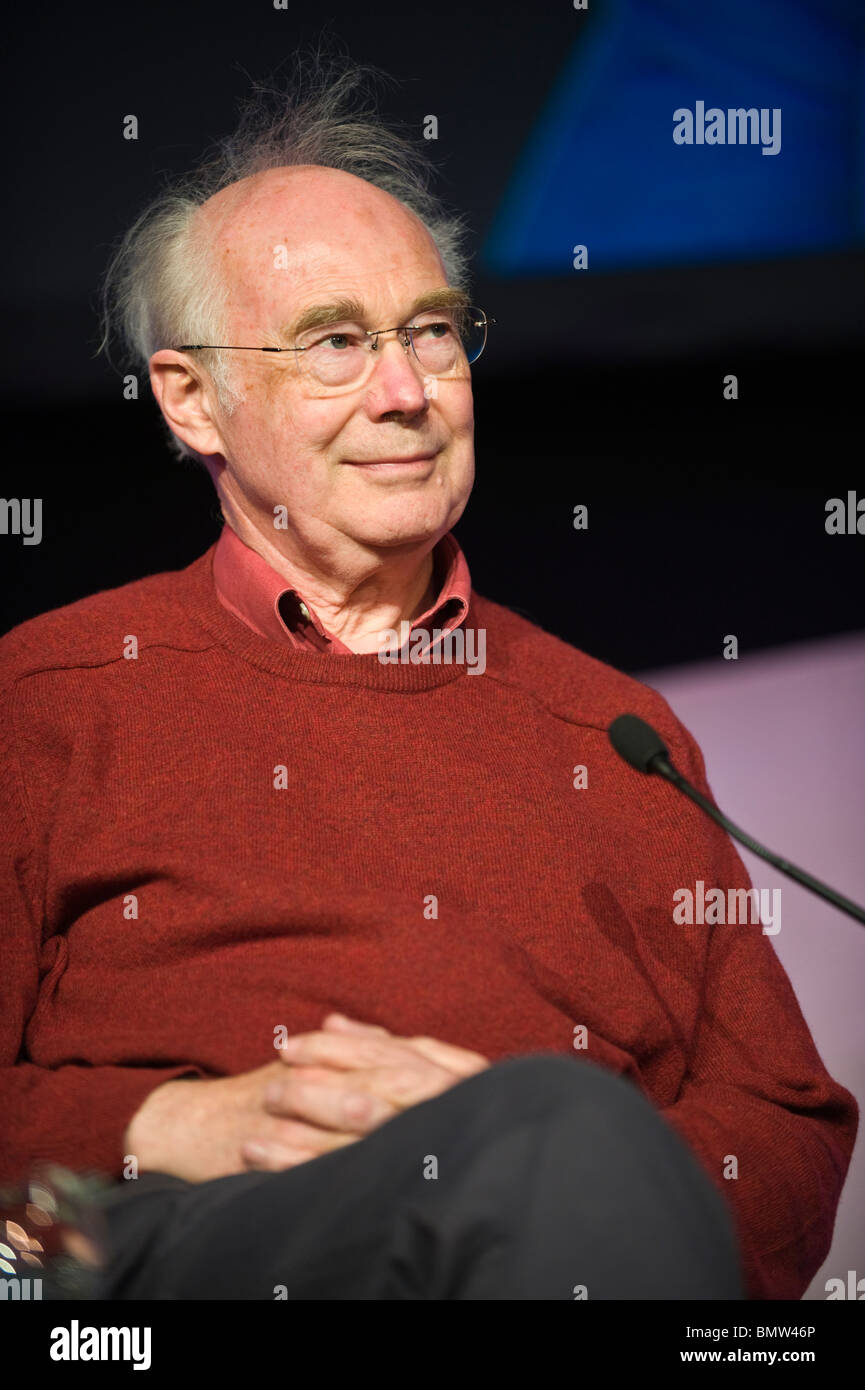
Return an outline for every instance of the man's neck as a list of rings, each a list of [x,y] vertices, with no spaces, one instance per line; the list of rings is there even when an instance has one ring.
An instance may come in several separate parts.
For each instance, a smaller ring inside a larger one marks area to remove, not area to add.
[[[254,550],[299,593],[328,633],[337,638],[357,654],[375,652],[382,648],[382,634],[389,630],[398,630],[402,621],[413,621],[433,605],[436,595],[436,580],[433,553],[435,539],[419,551],[386,553],[375,567],[336,577],[319,571],[317,567],[288,558],[275,542],[243,514],[223,503],[223,516],[244,543]]]

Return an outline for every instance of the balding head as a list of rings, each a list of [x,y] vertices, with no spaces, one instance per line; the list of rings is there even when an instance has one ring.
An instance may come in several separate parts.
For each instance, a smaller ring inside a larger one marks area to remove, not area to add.
[[[419,218],[393,195],[355,175],[342,170],[308,165],[264,171],[227,186],[205,202],[196,214],[193,233],[199,251],[205,255],[226,291],[228,312],[225,328],[231,342],[281,346],[281,330],[323,289],[341,292],[353,257],[364,259],[366,275],[382,281],[399,277],[407,261],[423,266],[430,283],[448,284],[446,270],[433,240]]]

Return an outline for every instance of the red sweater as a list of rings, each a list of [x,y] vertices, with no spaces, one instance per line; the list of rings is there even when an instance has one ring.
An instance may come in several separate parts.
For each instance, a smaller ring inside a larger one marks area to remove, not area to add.
[[[0,642],[1,819],[8,847],[1,866],[0,1181],[21,1176],[37,1157],[120,1176],[124,1127],[154,1086],[183,1074],[211,1077],[240,1073],[274,1060],[274,1029],[313,1030],[333,1008],[404,1035],[427,1034],[497,1058],[549,1050],[631,1077],[689,1145],[735,1214],[751,1298],[799,1298],[826,1255],[858,1125],[856,1101],[826,1072],[770,939],[758,926],[675,925],[673,892],[682,887],[748,887],[748,877],[730,839],[673,788],[620,762],[605,733],[614,716],[631,710],[658,727],[683,773],[708,792],[700,751],[660,696],[473,591],[463,627],[486,631],[486,667],[481,675],[460,664],[381,664],[376,654],[338,656],[264,638],[225,609],[214,592],[213,547],[187,567],[104,592],[20,625]],[[729,1154],[738,1159],[738,1178],[723,1177]],[[580,1024],[588,1046],[574,1050]]]

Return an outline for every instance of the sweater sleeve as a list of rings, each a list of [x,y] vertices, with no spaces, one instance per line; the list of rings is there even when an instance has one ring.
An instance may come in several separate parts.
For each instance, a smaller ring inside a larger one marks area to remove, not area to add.
[[[204,1076],[199,1068],[187,1064],[170,1067],[63,1065],[53,1068],[36,1065],[26,1056],[26,1024],[39,1005],[43,940],[40,883],[41,840],[44,829],[33,823],[28,813],[25,788],[13,730],[12,700],[4,698],[0,710],[0,818],[3,846],[0,862],[0,1184],[16,1183],[26,1178],[36,1160],[50,1160],[73,1170],[121,1177],[123,1165],[122,1139],[127,1125],[148,1094],[161,1083],[184,1076]]]
[[[788,977],[768,936],[757,926],[735,924],[711,928],[700,1021],[686,1079],[677,1102],[661,1112],[692,1149],[731,1206],[738,1233],[748,1298],[781,1300],[800,1299],[830,1249],[837,1205],[850,1161],[858,1126],[858,1107],[851,1093],[833,1080],[822,1063]],[[714,887],[749,887],[745,866],[727,834],[705,817]],[[701,753],[690,735],[685,734],[685,759],[673,754],[683,772],[704,794],[711,797]]]

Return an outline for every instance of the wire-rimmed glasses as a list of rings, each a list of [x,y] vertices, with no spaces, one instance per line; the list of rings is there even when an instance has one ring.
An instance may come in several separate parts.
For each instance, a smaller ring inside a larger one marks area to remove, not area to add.
[[[425,374],[432,377],[458,376],[480,357],[486,344],[488,325],[496,322],[475,306],[431,310],[420,314],[412,324],[377,330],[367,330],[357,323],[347,322],[332,323],[301,334],[295,345],[290,347],[251,347],[231,345],[184,344],[174,350],[185,352],[207,350],[245,351],[292,355],[305,374],[330,391],[355,388],[364,382],[374,367],[380,339],[389,332],[399,335],[404,351],[412,353]]]

